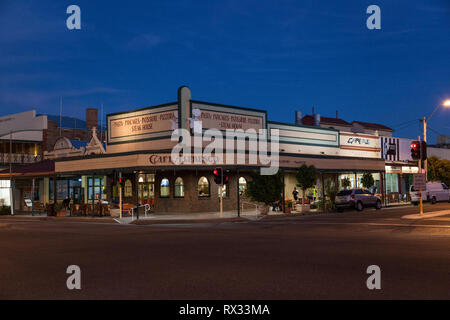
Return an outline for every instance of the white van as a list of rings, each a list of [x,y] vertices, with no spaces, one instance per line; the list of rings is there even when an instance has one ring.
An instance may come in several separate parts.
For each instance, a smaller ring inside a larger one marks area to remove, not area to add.
[[[450,202],[450,190],[444,183],[436,182],[427,182],[426,186],[426,190],[422,194],[422,201],[431,201],[432,205],[439,201],[446,201]],[[411,186],[410,189],[411,202],[415,205],[419,204],[420,196],[420,192],[414,190],[413,186]]]

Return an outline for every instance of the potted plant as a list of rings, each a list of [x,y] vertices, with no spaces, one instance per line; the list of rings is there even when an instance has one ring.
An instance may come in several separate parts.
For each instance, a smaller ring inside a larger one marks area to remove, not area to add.
[[[364,172],[361,182],[364,188],[370,189],[374,184],[374,179],[372,174],[367,172],[365,174]]]
[[[298,184],[296,185],[302,189],[302,204],[301,208],[303,213],[305,210],[305,196],[306,190],[313,187],[316,180],[317,172],[317,171],[314,165],[308,166],[304,164],[298,168],[296,176]]]
[[[342,185],[345,190],[351,186],[351,182],[349,178],[348,177],[344,177],[346,178],[342,179]]]
[[[285,213],[290,214],[292,211],[293,206],[293,202],[292,201],[288,201],[286,206],[285,209]]]
[[[56,212],[56,216],[61,217],[65,216],[67,215],[67,211],[63,203],[59,203],[57,202],[54,206],[54,212]]]
[[[264,215],[268,213],[270,205],[279,204],[281,199],[284,186],[282,179],[282,173],[280,170],[277,174],[273,175],[261,175],[258,173],[253,173],[252,178],[247,185],[246,196],[250,198],[253,201],[258,202],[264,204],[258,207],[260,214]]]

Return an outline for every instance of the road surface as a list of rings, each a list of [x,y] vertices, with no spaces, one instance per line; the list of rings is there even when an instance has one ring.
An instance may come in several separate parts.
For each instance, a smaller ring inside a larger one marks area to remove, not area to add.
[[[291,218],[269,219],[256,222],[137,226],[129,225],[43,221],[19,221],[12,219],[0,219],[0,299],[402,299],[450,299],[450,216],[415,221],[403,220],[401,216],[416,212],[416,207],[403,207],[398,209],[366,210],[362,213],[352,212],[341,214]],[[68,290],[66,285],[68,265],[78,265],[81,269],[81,290]],[[381,268],[381,290],[368,290],[366,268],[375,264]],[[450,203],[425,206],[426,211],[450,209]]]

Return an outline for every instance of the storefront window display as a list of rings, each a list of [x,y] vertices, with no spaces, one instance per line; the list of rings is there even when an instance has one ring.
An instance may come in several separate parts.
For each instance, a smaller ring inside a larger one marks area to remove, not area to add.
[[[241,196],[244,195],[247,188],[247,182],[245,178],[244,177],[240,177],[239,180],[239,193]]]
[[[178,198],[180,198],[184,197],[184,183],[182,178],[180,177],[179,177],[175,180],[174,191],[174,196]]]
[[[198,181],[198,197],[209,197],[210,195],[210,185],[208,179],[205,177],[201,177]]]
[[[167,178],[163,178],[161,181],[160,188],[160,197],[163,198],[168,198],[170,195],[170,184],[168,179]]]

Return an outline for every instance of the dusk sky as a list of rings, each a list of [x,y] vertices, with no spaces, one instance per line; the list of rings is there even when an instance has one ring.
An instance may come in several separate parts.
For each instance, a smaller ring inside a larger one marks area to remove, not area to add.
[[[184,85],[191,87],[193,99],[267,110],[269,120],[293,122],[296,108],[310,114],[312,107],[323,116],[334,116],[337,109],[342,119],[382,123],[396,129],[394,136],[416,138],[421,128],[417,119],[430,114],[436,105],[450,96],[450,0],[362,0],[342,1],[330,0],[286,1],[246,0],[136,1],[48,1],[0,0],[0,115],[36,109],[38,113],[59,114],[59,99],[63,98],[63,114],[84,118],[85,107],[104,107],[104,114],[169,102],[177,100],[177,87]],[[436,132],[450,135],[450,109],[440,108],[429,122],[429,142],[435,143]],[[81,9],[81,30],[68,30],[66,26],[66,7],[76,3]],[[373,3],[381,8],[381,30],[366,29],[367,7]]]

